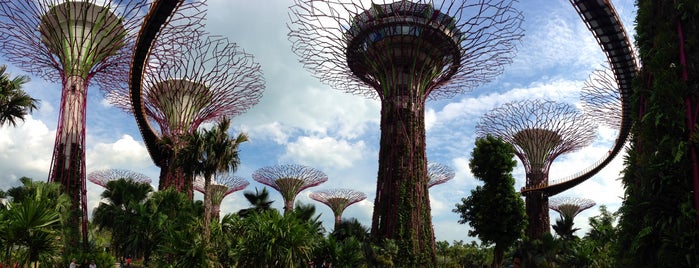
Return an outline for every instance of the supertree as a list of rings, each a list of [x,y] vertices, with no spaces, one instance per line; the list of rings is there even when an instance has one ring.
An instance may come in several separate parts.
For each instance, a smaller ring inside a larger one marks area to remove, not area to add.
[[[52,0],[24,1],[20,0],[2,0],[0,4],[0,43],[4,44],[0,53],[10,61],[26,71],[51,81],[60,81],[62,85],[61,101],[53,154],[48,179],[52,182],[58,182],[72,201],[71,225],[73,232],[65,241],[76,247],[79,240],[78,229],[82,231],[82,246],[87,247],[87,210],[85,180],[85,121],[87,90],[91,82],[103,89],[126,84],[128,77],[129,63],[138,26],[149,6],[147,2],[141,0],[105,1],[74,1]]]
[[[604,66],[604,68],[596,70],[592,73],[586,81],[581,91],[580,97],[584,111],[590,116],[596,118],[598,122],[608,127],[615,129],[620,129],[623,115],[622,110],[622,103],[621,92],[612,71],[608,66]]]
[[[455,171],[450,167],[439,163],[429,162],[428,165],[428,188],[431,188],[433,186],[445,183],[455,177]]]
[[[484,115],[480,122],[476,126],[476,131],[479,136],[493,135],[501,138],[514,146],[516,154],[524,166],[526,174],[526,186],[541,185],[547,185],[549,170],[552,163],[558,156],[578,150],[590,144],[596,138],[597,128],[592,119],[581,113],[573,106],[569,104],[540,100],[527,100],[508,103],[496,108]],[[531,191],[524,194],[526,198],[525,204],[529,222],[527,229],[527,236],[533,239],[538,239],[549,232],[548,197],[543,191]]]
[[[550,199],[549,204],[549,208],[557,212],[562,216],[570,217],[573,218],[579,214],[579,213],[596,205],[594,201],[590,199],[578,197],[555,197]]]
[[[514,54],[516,44],[523,34],[521,27],[522,17],[509,0],[448,1],[387,1],[367,5],[359,1],[319,0],[295,0],[290,10],[291,23],[289,36],[293,50],[307,69],[327,85],[351,93],[381,99],[381,133],[376,197],[372,222],[372,236],[376,241],[387,237],[398,242],[400,255],[409,257],[400,261],[407,263],[415,262],[436,265],[429,201],[427,194],[427,163],[425,155],[425,135],[424,108],[426,99],[447,98],[472,89],[497,77]]]
[[[161,168],[159,179],[159,190],[171,187],[192,196],[192,179],[185,175],[183,171],[175,166],[176,155],[185,145],[184,136],[193,133],[201,124],[239,115],[260,101],[264,87],[264,81],[259,64],[255,62],[253,56],[245,52],[236,44],[223,37],[211,36],[195,31],[190,34],[177,34],[182,25],[192,27],[191,17],[185,24],[165,25],[155,42],[147,59],[141,91],[129,93],[133,89],[117,88],[107,95],[110,102],[130,113],[134,114],[151,157],[155,164]],[[158,126],[157,130],[151,127],[151,122]]]
[[[106,187],[108,182],[121,179],[130,180],[137,183],[151,184],[151,178],[141,173],[140,173],[125,169],[104,169],[100,170],[94,171],[88,174],[87,179],[91,182],[102,187]]]
[[[579,213],[595,205],[595,201],[586,198],[566,197],[557,197],[551,199],[549,203],[549,208],[559,213],[559,218],[552,227],[561,238],[566,239],[571,239],[575,238],[574,233],[580,228],[574,228],[574,219]]]
[[[345,209],[351,205],[366,199],[366,194],[361,192],[350,189],[336,188],[338,189],[330,189],[321,191],[313,192],[309,195],[311,199],[315,200],[324,204],[331,208],[334,214],[335,220],[334,224],[334,228],[337,229],[341,222],[342,213],[343,213]]]
[[[273,188],[280,192],[284,200],[284,212],[287,213],[293,211],[294,201],[296,196],[305,189],[316,186],[327,181],[327,175],[321,171],[311,167],[294,164],[286,164],[282,165],[277,165],[260,168],[253,172],[252,177],[255,181],[264,184]]]
[[[235,192],[246,188],[250,183],[242,177],[234,176],[224,173],[218,174],[217,172],[214,179],[209,186],[209,193],[211,196],[212,209],[211,211],[212,219],[216,219],[218,221],[220,213],[220,205],[225,197]],[[205,182],[203,177],[200,176],[195,178],[194,183],[194,190],[195,190],[206,195]]]

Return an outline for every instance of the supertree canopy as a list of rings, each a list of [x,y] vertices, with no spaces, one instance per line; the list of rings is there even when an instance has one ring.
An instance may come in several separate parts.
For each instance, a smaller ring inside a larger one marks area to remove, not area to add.
[[[205,35],[197,31],[188,35],[176,34],[183,24],[178,24],[170,30],[167,24],[156,41],[147,60],[142,86],[144,90],[131,94],[127,88],[118,88],[108,94],[108,99],[117,106],[135,115],[151,157],[155,164],[160,167],[159,189],[172,187],[191,196],[192,192],[191,179],[186,177],[182,171],[173,167],[177,152],[185,146],[183,136],[194,132],[203,123],[236,116],[258,103],[264,89],[264,81],[259,64],[255,62],[253,56],[225,38]],[[152,129],[150,122],[158,126],[158,130]],[[185,26],[193,23],[185,20]],[[137,104],[141,109],[134,111]]]
[[[223,173],[225,174],[216,174],[214,179],[209,186],[209,193],[211,197],[212,207],[212,219],[219,220],[220,210],[220,205],[225,197],[237,191],[239,191],[245,188],[249,185],[249,182],[243,178],[237,176],[233,176]],[[205,181],[203,177],[200,176],[195,178],[194,183],[194,190],[204,194],[206,194]]]
[[[88,174],[87,179],[91,182],[100,186],[106,187],[107,183],[111,181],[123,179],[132,181],[138,183],[151,184],[151,178],[141,173],[140,173],[125,169],[104,169],[100,170],[94,171]]]
[[[438,163],[430,162],[428,165],[428,188],[431,188],[433,186],[445,183],[455,177],[455,171],[449,166]]]
[[[591,118],[579,112],[575,107],[570,104],[539,100],[529,100],[508,103],[487,113],[476,126],[476,131],[479,136],[493,135],[502,139],[513,145],[516,154],[524,166],[526,174],[526,186],[532,185],[547,184],[549,169],[553,161],[560,155],[578,150],[592,143],[596,136],[596,126]],[[527,235],[531,238],[536,239],[541,238],[543,234],[549,232],[548,197],[540,191],[526,192],[526,209],[529,220]]]
[[[598,122],[614,129],[620,129],[623,114],[622,111],[622,100],[620,90],[613,73],[609,67],[605,66],[604,68],[596,70],[591,74],[581,91],[581,98],[584,111],[590,116],[596,118]]]
[[[381,117],[381,134],[377,188],[372,225],[372,235],[375,240],[389,238],[397,241],[403,264],[436,266],[436,257],[427,188],[427,166],[425,152],[424,104],[426,99],[446,98],[470,90],[497,77],[514,54],[516,44],[523,34],[521,27],[522,17],[509,0],[454,1],[387,1],[367,5],[359,1],[319,0],[295,0],[291,8],[290,39],[292,48],[306,68],[323,82],[333,87],[350,93],[380,98],[382,104]]]
[[[75,232],[65,240],[73,246],[77,246],[79,241],[77,230],[82,229],[82,246],[87,247],[87,210],[85,180],[85,121],[87,90],[89,83],[95,83],[103,89],[126,84],[128,78],[129,64],[138,27],[149,6],[146,1],[136,0],[72,1],[52,0],[25,1],[21,0],[1,0],[0,5],[0,42],[4,45],[0,53],[11,62],[26,71],[53,81],[60,81],[62,85],[61,101],[52,161],[49,173],[49,181],[59,182],[72,200],[73,212],[71,224]]]
[[[575,197],[555,197],[550,199],[549,204],[549,208],[557,212],[562,215],[573,218],[583,211],[592,207],[597,204],[593,200],[585,198]]]
[[[285,213],[292,211],[295,198],[298,194],[305,189],[316,186],[327,181],[327,175],[321,171],[311,167],[293,164],[285,164],[265,167],[257,169],[251,176],[256,181],[271,187],[280,192],[284,200],[284,209]]]
[[[345,209],[351,205],[366,199],[366,194],[361,192],[350,189],[336,188],[338,189],[331,189],[320,191],[310,193],[310,198],[317,201],[322,203],[330,207],[334,214],[335,220],[334,225],[336,230],[341,222],[342,213],[343,213]]]

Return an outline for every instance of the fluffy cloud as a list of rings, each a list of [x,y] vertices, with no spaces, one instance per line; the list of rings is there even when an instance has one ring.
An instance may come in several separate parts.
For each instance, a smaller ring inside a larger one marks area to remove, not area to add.
[[[297,140],[288,144],[286,153],[281,159],[321,167],[337,168],[341,169],[353,166],[354,162],[362,158],[366,147],[364,141],[359,141],[352,143],[345,140],[340,140],[330,137],[299,137]]]

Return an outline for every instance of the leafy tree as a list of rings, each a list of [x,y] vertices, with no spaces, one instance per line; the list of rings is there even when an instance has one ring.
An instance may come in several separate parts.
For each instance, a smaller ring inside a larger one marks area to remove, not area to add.
[[[514,179],[511,174],[516,164],[513,147],[501,139],[489,135],[484,138],[478,138],[475,143],[475,147],[472,152],[469,166],[476,179],[481,180],[484,184],[471,191],[471,195],[467,198],[462,198],[462,204],[457,204],[453,212],[460,214],[460,224],[468,223],[474,230],[469,230],[469,235],[478,237],[482,242],[495,244],[495,257],[493,261],[493,267],[500,267],[505,250],[522,236],[527,223],[524,207],[524,203],[514,188]]]
[[[32,98],[21,89],[23,85],[30,81],[28,76],[17,76],[11,79],[9,74],[5,73],[6,69],[5,64],[0,67],[0,125],[9,124],[16,127],[16,119],[24,121],[26,115],[36,109],[39,101],[36,99]]]

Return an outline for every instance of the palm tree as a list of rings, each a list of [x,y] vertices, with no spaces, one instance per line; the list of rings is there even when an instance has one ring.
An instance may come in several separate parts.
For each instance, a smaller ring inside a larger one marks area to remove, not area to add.
[[[247,209],[242,209],[237,213],[241,217],[246,217],[253,212],[258,212],[268,210],[271,208],[271,204],[275,201],[269,201],[269,193],[265,186],[260,193],[256,187],[255,190],[255,194],[251,191],[245,191],[244,196],[248,201],[251,205],[251,207]]]
[[[29,81],[29,76],[17,76],[13,78],[10,78],[9,74],[5,74],[6,66],[2,65],[0,68],[0,126],[1,126],[7,123],[16,126],[16,119],[24,120],[27,114],[37,108],[38,100],[31,97],[23,91],[21,89],[23,85]]]
[[[49,265],[58,263],[55,256],[59,256],[62,249],[61,244],[61,225],[67,221],[62,215],[66,215],[70,204],[68,197],[60,193],[60,185],[54,183],[34,182],[30,179],[22,178],[23,186],[15,187],[7,192],[16,193],[23,193],[13,197],[13,202],[8,205],[8,210],[4,212],[1,220],[3,224],[2,233],[4,241],[9,241],[5,248],[7,258],[12,246],[23,247],[27,251],[21,263],[27,265],[33,263],[36,268],[39,262]]]
[[[227,133],[230,126],[230,120],[225,118],[209,130],[197,131],[186,137],[187,141],[186,145],[177,160],[186,162],[177,164],[182,167],[185,172],[192,176],[200,175],[204,177],[204,187],[205,191],[204,198],[204,241],[208,241],[210,236],[210,226],[212,205],[211,201],[210,188],[211,180],[215,173],[222,172],[235,172],[240,162],[238,154],[238,145],[248,140],[248,137],[243,133],[239,134],[234,140]]]
[[[102,200],[99,205],[93,212],[93,223],[97,225],[101,229],[107,229],[111,231],[112,235],[112,247],[117,256],[123,256],[129,254],[135,254],[134,249],[138,249],[139,247],[130,242],[133,236],[140,236],[134,229],[139,216],[138,206],[144,202],[153,189],[149,184],[135,182],[125,178],[108,182],[105,186],[105,191],[101,194]]]

